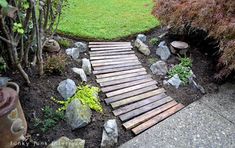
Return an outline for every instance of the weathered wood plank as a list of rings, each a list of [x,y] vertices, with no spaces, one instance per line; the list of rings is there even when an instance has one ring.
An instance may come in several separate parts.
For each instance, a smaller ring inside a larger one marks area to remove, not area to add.
[[[92,55],[93,54],[99,54],[112,53],[126,52],[129,51],[127,52],[133,51],[133,50],[129,48],[130,49],[117,49],[113,50],[99,51],[92,51],[88,52]]]
[[[110,59],[100,60],[95,60],[91,61],[91,64],[105,63],[112,62],[124,61],[125,59],[125,61],[128,60],[137,60],[139,59],[135,56],[130,56],[132,57],[122,57],[114,59]]]
[[[131,111],[127,113],[123,114],[119,116],[122,121],[125,121],[137,116],[149,111],[158,107],[169,102],[173,100],[171,97],[168,97],[161,99],[152,103],[141,107]]]
[[[122,114],[126,113],[135,109],[146,105],[156,101],[164,98],[168,96],[164,93],[162,93],[157,95],[156,95],[152,97],[139,101],[123,107],[117,109],[113,111],[113,114],[116,116],[118,116]]]
[[[147,78],[151,78],[151,75],[142,75],[138,76],[134,76],[122,79],[112,81],[106,82],[102,82],[101,81],[100,86],[104,87],[105,86],[110,86],[123,83],[128,82],[129,82],[133,81]]]
[[[138,66],[136,65],[141,66],[141,63],[139,62],[136,63],[125,63],[113,65],[104,66],[100,67],[93,67],[95,71],[100,70],[104,70],[113,69],[127,67]]]
[[[97,82],[99,83],[111,81],[121,79],[132,77],[137,76],[144,75],[148,73],[145,71],[140,71],[142,72],[138,72],[124,75],[117,76],[105,78],[100,79],[96,79]]]
[[[139,68],[143,67],[140,65],[133,65],[135,66],[125,67],[115,68],[102,70],[94,71],[93,70],[93,74],[95,74],[95,75],[108,73],[121,71],[128,70],[130,70]]]
[[[121,55],[111,56],[91,56],[90,59],[91,61],[98,60],[112,59],[128,58],[132,57],[136,57],[135,54],[131,54],[133,55],[123,55],[119,56]]]
[[[158,94],[166,92],[164,91],[166,90],[162,88],[157,90],[152,91],[142,94],[135,96],[125,99],[112,103],[111,104],[112,107],[115,108],[116,108],[123,105],[129,104],[134,102],[139,101],[144,99]]]
[[[121,61],[120,60],[118,61],[113,62],[99,63],[93,63],[92,65],[93,67],[106,66],[110,65],[123,64],[131,62],[132,64],[132,62],[135,63],[133,62],[137,63],[135,64],[140,63],[137,59],[133,60],[127,60],[123,61],[125,60]]]
[[[121,94],[131,91],[135,90],[148,86],[153,85],[158,83],[155,81],[151,81],[149,82],[148,82],[137,85],[122,89],[114,91],[107,93],[106,94],[107,97],[110,97]]]
[[[137,135],[138,134],[142,132],[156,124],[168,117],[175,113],[185,107],[181,104],[177,104],[177,105],[169,109],[158,115],[143,123],[132,129],[133,133]]]
[[[148,92],[149,91],[154,90],[158,88],[156,85],[152,85],[152,86],[145,87],[134,91],[130,91],[130,92],[119,95],[105,99],[105,101],[108,105],[109,104],[113,102],[119,101],[120,100],[125,99],[129,97],[130,97],[144,93]]]
[[[125,83],[111,86],[101,88],[102,92],[108,92],[116,90],[123,88],[129,87],[132,86],[143,83],[153,81],[153,79],[151,78],[146,78],[148,79],[143,79],[135,81]]]
[[[132,73],[144,71],[146,71],[145,68],[139,68],[137,69],[129,70],[118,72],[116,72],[105,74],[96,75],[97,78],[103,78],[110,77],[114,76],[127,74]]]
[[[132,44],[129,42],[89,42],[89,45],[104,45],[117,44]]]
[[[126,46],[124,47],[111,47],[97,48],[90,48],[91,51],[100,51],[113,50],[120,49],[118,50],[125,49],[130,49],[131,51],[132,46]]]
[[[121,55],[135,55],[134,52],[135,51],[124,51],[120,52],[112,52],[98,53],[90,53],[92,52],[89,53],[91,58],[92,57],[106,56]]]
[[[100,45],[88,45],[89,48],[98,48],[101,47],[99,48],[108,47],[120,47],[131,46],[131,44],[130,43],[126,43],[124,44],[112,44],[102,45],[104,44]]]
[[[128,121],[123,124],[124,127],[129,130],[130,129],[135,127],[140,124],[141,124],[146,121],[157,115],[166,110],[176,105],[177,103],[176,101],[172,101],[170,102],[165,104],[159,107],[148,112],[143,114]]]

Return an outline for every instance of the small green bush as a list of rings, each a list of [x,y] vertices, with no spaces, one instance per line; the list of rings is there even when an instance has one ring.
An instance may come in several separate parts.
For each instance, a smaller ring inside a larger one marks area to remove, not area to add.
[[[70,47],[71,43],[69,40],[65,39],[62,39],[58,41],[59,45],[65,48],[66,48]]]
[[[154,37],[156,38],[152,38],[149,42],[150,45],[154,46],[158,45],[159,41],[158,38]]]
[[[61,75],[65,70],[66,63],[67,59],[66,55],[62,54],[58,54],[60,55],[56,55],[48,56],[46,61],[45,62],[44,66],[45,70],[46,73],[51,74]]]

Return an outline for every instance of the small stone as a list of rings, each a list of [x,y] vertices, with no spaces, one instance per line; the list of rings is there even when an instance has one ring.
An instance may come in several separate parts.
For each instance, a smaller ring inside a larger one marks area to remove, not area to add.
[[[77,73],[80,77],[83,82],[87,82],[87,78],[85,73],[83,69],[79,68],[72,68],[73,72]]]
[[[168,85],[169,84],[167,80],[163,80],[163,85]]]
[[[92,113],[90,108],[86,105],[83,105],[80,101],[79,99],[74,99],[68,106],[66,110],[65,117],[65,118],[67,122],[72,128],[73,130],[79,128],[81,128],[87,125],[91,121],[91,117]]]
[[[66,54],[70,56],[75,60],[77,60],[79,58],[80,54],[79,49],[77,48],[70,48],[66,49]]]
[[[156,63],[152,64],[150,68],[153,74],[160,75],[166,75],[168,71],[167,64],[163,61],[157,61]]]
[[[104,125],[104,128],[102,138],[101,147],[104,148],[110,148],[115,147],[116,143],[117,145],[118,139],[118,129],[117,124],[115,119],[110,119],[112,120],[108,120]]]
[[[43,49],[48,52],[59,52],[60,51],[60,47],[59,43],[55,40],[53,39],[51,39],[47,41]]]
[[[67,99],[71,97],[75,94],[77,86],[76,88],[76,86],[75,82],[73,80],[69,79],[65,80],[59,83],[59,86],[57,88],[58,91],[64,99]]]
[[[171,78],[167,81],[167,82],[173,86],[176,86],[174,87],[178,89],[182,82],[179,77],[178,74],[176,74]]]
[[[173,41],[172,43],[171,41],[171,46],[175,47],[173,48],[181,49],[185,49],[189,48],[189,46],[186,42],[178,41]]]
[[[138,39],[143,42],[146,42],[147,38],[144,34],[138,34],[137,38],[135,39]]]
[[[77,47],[76,48],[80,49],[79,50],[79,52],[83,52],[87,51],[88,47],[87,44],[86,44],[82,42],[77,42],[73,44]]]
[[[157,55],[160,56],[161,60],[165,60],[164,61],[168,59],[171,55],[170,50],[165,44],[166,44],[165,41],[161,41],[163,42],[159,42],[161,43],[159,44],[157,49],[156,52]]]
[[[134,45],[139,51],[145,55],[150,55],[150,50],[148,46],[141,41],[142,40],[137,39],[134,44]]]
[[[84,148],[85,144],[85,140],[83,140],[79,138],[71,140],[69,138],[62,136],[64,137],[59,138],[58,140],[54,141],[49,145],[48,144],[47,148]]]
[[[91,65],[90,61],[86,58],[83,58],[82,61],[82,68],[87,75],[90,75],[91,73]]]

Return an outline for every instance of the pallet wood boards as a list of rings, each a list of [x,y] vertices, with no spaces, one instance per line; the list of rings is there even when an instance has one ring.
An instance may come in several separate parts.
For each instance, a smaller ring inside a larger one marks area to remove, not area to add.
[[[101,86],[101,90],[105,93],[106,97],[105,101],[107,105],[111,105],[113,109],[113,114],[118,117],[119,117],[122,122],[124,122],[123,125],[127,130],[131,130],[136,135],[140,133],[163,120],[172,115],[184,107],[182,104],[178,104],[174,99],[166,94],[166,90],[162,88],[158,88],[157,83],[146,71],[143,67],[132,49],[131,42],[89,42],[90,54],[90,58],[93,69],[94,69],[93,74],[95,74],[97,83]]]

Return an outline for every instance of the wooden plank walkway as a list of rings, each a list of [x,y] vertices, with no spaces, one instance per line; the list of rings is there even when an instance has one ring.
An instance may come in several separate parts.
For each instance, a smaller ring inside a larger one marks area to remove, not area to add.
[[[89,42],[90,54],[90,58],[92,66],[94,70],[93,73],[96,77],[96,81],[98,82],[101,87],[101,89],[106,95],[105,102],[113,108],[113,115],[118,116],[123,123],[123,125],[127,130],[131,130],[136,135],[142,132],[165,119],[185,107],[182,104],[178,103],[171,97],[166,94],[166,90],[163,88],[159,88],[156,86],[157,82],[151,78],[151,75],[149,75],[139,61],[133,50],[130,42]]]

